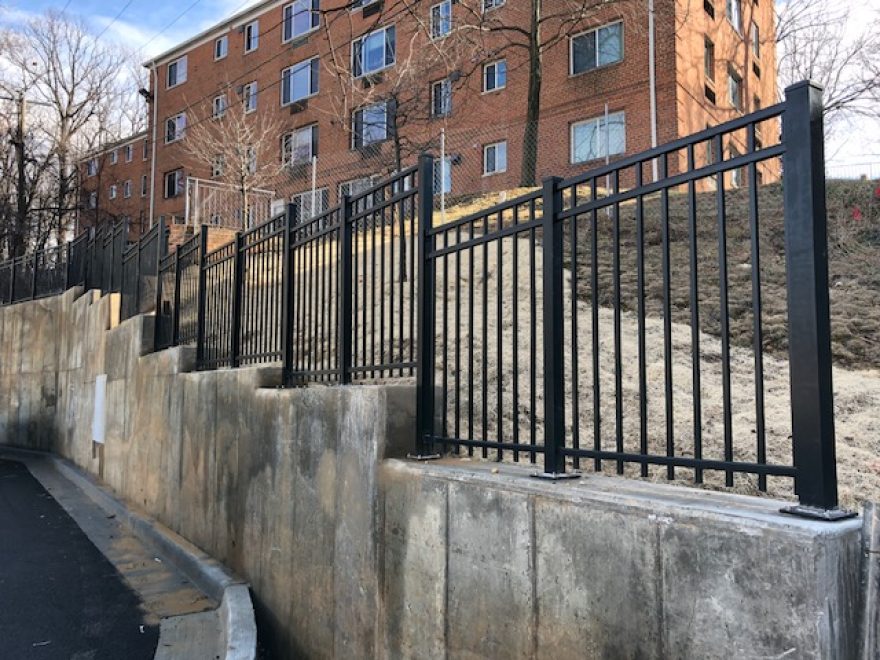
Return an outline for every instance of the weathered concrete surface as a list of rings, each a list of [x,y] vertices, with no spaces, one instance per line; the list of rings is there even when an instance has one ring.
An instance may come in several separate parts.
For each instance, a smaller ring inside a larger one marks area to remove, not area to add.
[[[450,657],[609,658],[851,658],[856,654],[860,520],[831,525],[779,515],[779,502],[594,476],[573,482],[551,483],[530,478],[528,469],[504,465],[494,474],[488,466],[439,463],[417,465],[401,461],[386,461],[381,471],[385,495],[385,648],[391,657],[442,657],[445,647]]]
[[[410,463],[397,460],[411,447],[415,397],[411,385],[277,389],[281,373],[273,367],[195,373],[193,349],[179,348],[151,354],[151,319],[139,316],[117,325],[117,297],[70,292],[60,297],[0,309],[0,442],[53,450],[105,481],[115,492],[238,573],[251,584],[264,645],[279,657],[340,658],[705,658],[749,657],[855,658],[859,610],[859,519],[830,525],[781,516],[776,502],[591,476],[577,482],[551,483],[530,479],[522,469],[502,466],[498,475],[473,464]],[[90,441],[95,377],[108,374],[107,442],[101,447]]]

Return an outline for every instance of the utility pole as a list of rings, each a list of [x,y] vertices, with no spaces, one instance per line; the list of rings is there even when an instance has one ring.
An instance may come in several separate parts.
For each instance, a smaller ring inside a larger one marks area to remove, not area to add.
[[[18,98],[18,120],[16,136],[14,143],[16,154],[18,178],[17,183],[17,206],[16,225],[11,246],[12,257],[19,256],[24,253],[24,243],[22,239],[27,219],[27,205],[26,192],[25,149],[26,112],[27,102],[22,91]]]

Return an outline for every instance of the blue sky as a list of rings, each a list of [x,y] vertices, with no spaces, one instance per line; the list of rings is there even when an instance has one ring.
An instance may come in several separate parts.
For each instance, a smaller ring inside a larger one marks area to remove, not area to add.
[[[120,43],[143,52],[144,60],[159,53],[245,7],[255,4],[260,0],[133,0],[127,8],[128,0],[69,0],[24,0],[5,0],[0,5],[0,21],[9,24],[21,21],[50,9],[62,9],[67,5],[66,12],[79,16],[97,32],[106,31],[102,38]]]

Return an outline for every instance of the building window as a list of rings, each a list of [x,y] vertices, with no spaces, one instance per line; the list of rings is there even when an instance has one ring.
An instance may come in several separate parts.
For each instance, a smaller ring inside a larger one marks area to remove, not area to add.
[[[283,70],[282,75],[281,104],[285,106],[307,98],[318,93],[319,89],[319,59],[315,57]]]
[[[705,13],[709,16],[710,19],[714,20],[715,16],[714,0],[704,0],[703,5]]]
[[[212,178],[216,178],[220,177],[224,174],[225,168],[225,159],[222,154],[218,154],[212,158],[211,165],[211,174]]]
[[[483,175],[489,175],[506,172],[507,168],[507,141],[496,142],[483,146]]]
[[[618,62],[623,59],[623,22],[617,22],[572,37],[570,43],[570,73],[573,75]]]
[[[225,58],[228,54],[228,36],[225,35],[217,39],[216,39],[214,47],[214,59],[219,60]]]
[[[743,184],[743,168],[736,168],[731,170],[730,181],[732,188],[740,188]],[[732,160],[739,157],[741,155],[737,149],[733,146],[729,146],[729,158]]]
[[[506,60],[500,60],[483,66],[483,92],[488,92],[504,88],[506,85]]]
[[[391,26],[372,32],[352,42],[352,70],[354,77],[359,77],[376,72],[393,65],[395,61],[395,26]]]
[[[430,27],[431,37],[435,39],[442,37],[450,33],[452,25],[452,17],[451,0],[444,0],[444,1],[431,7],[430,20]]]
[[[117,184],[113,184],[109,186],[109,199],[114,201],[117,197]]]
[[[605,116],[571,124],[571,163],[576,164],[624,154],[626,149],[626,138],[625,113],[619,112],[608,115],[607,123]]]
[[[214,97],[212,104],[212,117],[215,119],[219,119],[223,117],[227,109],[227,104],[226,95],[224,94]]]
[[[149,155],[149,144],[147,140],[145,139],[143,143],[143,160],[145,161],[148,159]]]
[[[117,149],[113,149],[110,153],[110,163],[111,165],[115,165],[118,161],[118,151]]]
[[[282,40],[286,43],[317,28],[319,24],[320,15],[319,10],[319,0],[295,0],[292,4],[286,5],[283,11],[283,29]]]
[[[133,145],[130,144],[125,146],[125,161],[130,163],[133,159]]]
[[[242,99],[245,113],[249,113],[255,111],[257,108],[257,100],[258,90],[256,81],[243,85],[242,92]]]
[[[165,143],[171,143],[177,141],[183,138],[185,134],[186,124],[186,117],[185,113],[182,113],[166,120],[166,128]]]
[[[504,5],[506,0],[483,0],[482,4],[482,8],[483,12],[500,7]]]
[[[704,70],[707,82],[714,85],[715,77],[715,45],[710,39],[706,38],[704,45]]]
[[[760,59],[760,37],[759,28],[756,22],[752,22],[751,27],[751,31],[750,38],[753,54],[756,59]]]
[[[388,102],[381,102],[356,110],[353,114],[353,148],[359,148],[383,141],[388,138]]]
[[[313,191],[311,190],[295,194],[291,196],[291,203],[293,206],[293,216],[294,222],[301,222],[312,218],[326,211],[329,207],[329,190],[326,188],[321,188]]]
[[[244,31],[244,52],[247,53],[251,52],[257,49],[259,44],[259,21],[257,20],[246,25]]]
[[[97,201],[98,197],[97,192],[90,192],[88,200],[88,204],[90,209],[95,209],[97,206]]]
[[[148,190],[148,177],[143,174],[141,184],[141,196],[146,198]]]
[[[352,9],[356,9],[365,7],[372,4],[379,2],[379,0],[354,0],[351,4]]]
[[[184,193],[184,184],[183,169],[178,169],[165,174],[164,179],[164,195],[165,199],[178,197]]]
[[[285,164],[291,166],[307,164],[318,154],[318,127],[316,123],[293,131],[282,136],[282,159]]]
[[[449,115],[451,111],[451,80],[445,79],[432,83],[431,88],[431,115],[435,117],[440,117]]]
[[[123,196],[127,199],[131,197],[132,191],[132,184],[131,180],[126,180],[123,185]]]
[[[169,63],[167,67],[167,89],[183,83],[187,81],[187,56],[184,56],[174,61]]]
[[[726,8],[727,18],[736,31],[741,33],[742,29],[741,0],[727,0]]]
[[[433,162],[433,186],[434,194],[447,194],[451,193],[452,187],[452,157],[446,157],[442,160],[436,158]]]
[[[246,159],[246,169],[248,174],[252,175],[256,174],[258,165],[257,158],[257,149],[251,145],[246,147],[245,155]]]
[[[728,68],[728,87],[729,101],[732,106],[738,110],[742,110],[742,79],[732,68]]]
[[[378,176],[368,176],[347,181],[340,184],[338,189],[339,201],[342,201],[343,196],[347,195],[352,198],[358,197],[374,186],[378,180]],[[361,198],[359,201],[360,208],[373,206],[379,199],[380,191],[365,198]]]
[[[98,168],[98,163],[97,159],[93,158],[87,161],[87,176],[91,177],[96,176]]]

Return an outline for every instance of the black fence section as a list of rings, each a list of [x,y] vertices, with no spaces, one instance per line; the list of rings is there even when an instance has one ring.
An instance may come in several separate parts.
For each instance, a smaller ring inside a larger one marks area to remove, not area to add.
[[[36,299],[60,293],[66,289],[72,276],[70,267],[73,243],[45,248],[34,253],[0,263],[0,304],[4,305],[23,301]]]
[[[138,314],[152,311],[156,302],[156,288],[160,260],[168,253],[168,236],[163,219],[155,225],[137,241],[128,246],[121,256],[121,281],[120,285],[121,301],[121,316],[123,320]]]
[[[430,174],[419,176],[416,166],[401,172],[354,197],[345,197],[340,205],[301,222],[293,209],[237,236],[233,242],[207,252],[207,226],[190,243],[180,247],[175,258],[164,258],[158,266],[156,348],[182,344],[196,344],[198,368],[207,369],[280,361],[287,383],[335,382],[415,375],[416,285],[419,272],[416,245],[420,185],[430,185]]]
[[[794,478],[800,505],[790,512],[829,518],[838,517],[834,447],[822,134],[821,91],[805,83],[788,89],[785,102],[674,142],[567,179],[547,178],[542,189],[440,226],[422,227],[424,266],[420,298],[419,455],[448,450],[501,460],[542,462],[542,476],[561,479],[586,466],[598,471],[607,465],[621,474],[648,476],[653,465],[669,478],[689,478],[701,484],[711,473],[730,486],[736,474],[748,475],[764,491],[769,477]],[[784,240],[787,280],[776,293],[788,296],[788,335],[793,452],[768,453],[765,403],[761,244],[782,238],[762,235],[762,219],[767,209],[762,178],[781,158],[784,168]],[[732,392],[732,311],[729,233],[735,231],[751,246],[735,274],[748,293],[737,300],[738,339],[748,338],[754,428],[735,427]],[[718,370],[721,402],[718,419],[707,420],[702,382],[710,368]],[[706,425],[721,424],[720,440],[709,446]],[[688,321],[673,323],[673,303],[688,310]],[[685,252],[672,252],[673,234],[689,245]],[[662,355],[662,367],[648,375],[649,360]],[[700,245],[708,228],[712,233],[711,246]],[[646,264],[656,265],[648,279]],[[706,249],[716,256],[707,264]]]

